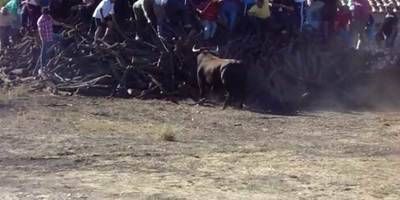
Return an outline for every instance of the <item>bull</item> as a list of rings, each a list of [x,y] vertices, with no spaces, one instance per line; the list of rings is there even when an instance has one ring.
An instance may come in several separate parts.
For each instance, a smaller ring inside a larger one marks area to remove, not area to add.
[[[243,109],[243,105],[245,98],[245,92],[247,77],[247,71],[245,67],[241,61],[233,59],[223,59],[216,56],[215,53],[218,52],[218,46],[216,50],[211,50],[207,48],[200,48],[198,49],[194,46],[192,50],[194,53],[198,53],[197,58],[197,80],[199,89],[200,97],[200,103],[205,100],[205,91],[208,86],[208,89],[216,88],[217,86],[222,85],[224,89],[226,94],[223,109],[232,103],[233,99],[239,100],[239,107]]]

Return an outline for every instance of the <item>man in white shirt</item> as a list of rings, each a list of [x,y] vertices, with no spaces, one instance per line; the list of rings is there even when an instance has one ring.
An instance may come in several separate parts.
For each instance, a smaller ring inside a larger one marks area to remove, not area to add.
[[[115,22],[115,18],[114,16],[115,12],[114,10],[115,0],[102,0],[96,8],[93,14],[93,18],[95,19],[96,29],[94,40],[96,41],[99,39],[100,35],[103,31],[104,28],[106,28],[105,34],[104,34],[103,38],[108,35],[109,31],[112,26],[113,22]]]

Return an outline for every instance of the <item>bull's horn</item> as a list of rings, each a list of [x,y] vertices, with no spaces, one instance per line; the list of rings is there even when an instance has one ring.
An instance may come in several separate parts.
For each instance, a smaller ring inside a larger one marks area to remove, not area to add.
[[[210,52],[217,53],[219,52],[219,47],[218,45],[215,49],[211,50],[210,51]]]
[[[195,44],[192,49],[192,51],[196,53],[196,52],[200,52],[200,49],[195,47],[197,46]]]

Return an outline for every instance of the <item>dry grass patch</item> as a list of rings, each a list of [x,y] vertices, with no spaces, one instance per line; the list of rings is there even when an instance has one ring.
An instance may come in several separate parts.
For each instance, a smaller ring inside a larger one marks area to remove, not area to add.
[[[12,100],[16,100],[20,98],[27,97],[29,94],[30,89],[26,86],[22,85],[20,86],[14,87],[10,89],[1,88],[0,91],[0,105],[6,105],[10,104]]]
[[[95,133],[117,133],[134,134],[139,133],[143,131],[143,127],[132,122],[124,121],[117,121],[105,119],[99,119],[82,116],[78,118],[73,120],[73,123],[78,130],[82,132]]]
[[[181,132],[181,128],[171,124],[163,124],[145,123],[141,123],[129,121],[120,120],[104,119],[95,118],[88,116],[73,116],[72,123],[76,129],[80,132],[85,133],[98,133],[109,134],[114,133],[121,134],[142,135],[140,136],[146,135],[152,138],[156,138],[165,141],[177,141],[177,134]]]
[[[176,127],[172,125],[167,124],[163,124],[163,125],[154,127],[158,134],[159,134],[159,138],[164,141],[176,141],[176,136],[179,131],[180,130]]]

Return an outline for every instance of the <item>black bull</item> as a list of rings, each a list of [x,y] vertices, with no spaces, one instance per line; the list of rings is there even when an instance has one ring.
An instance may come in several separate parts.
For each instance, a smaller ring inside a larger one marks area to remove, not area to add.
[[[242,109],[245,98],[245,94],[247,75],[247,70],[243,64],[239,60],[229,59],[223,59],[216,56],[209,50],[205,49],[198,49],[193,48],[193,51],[199,53],[197,57],[197,79],[200,92],[200,98],[203,99],[205,95],[205,90],[208,88],[214,88],[221,84],[225,90],[226,94],[225,100],[223,108],[224,109],[231,104],[233,99],[239,100],[239,105]]]

